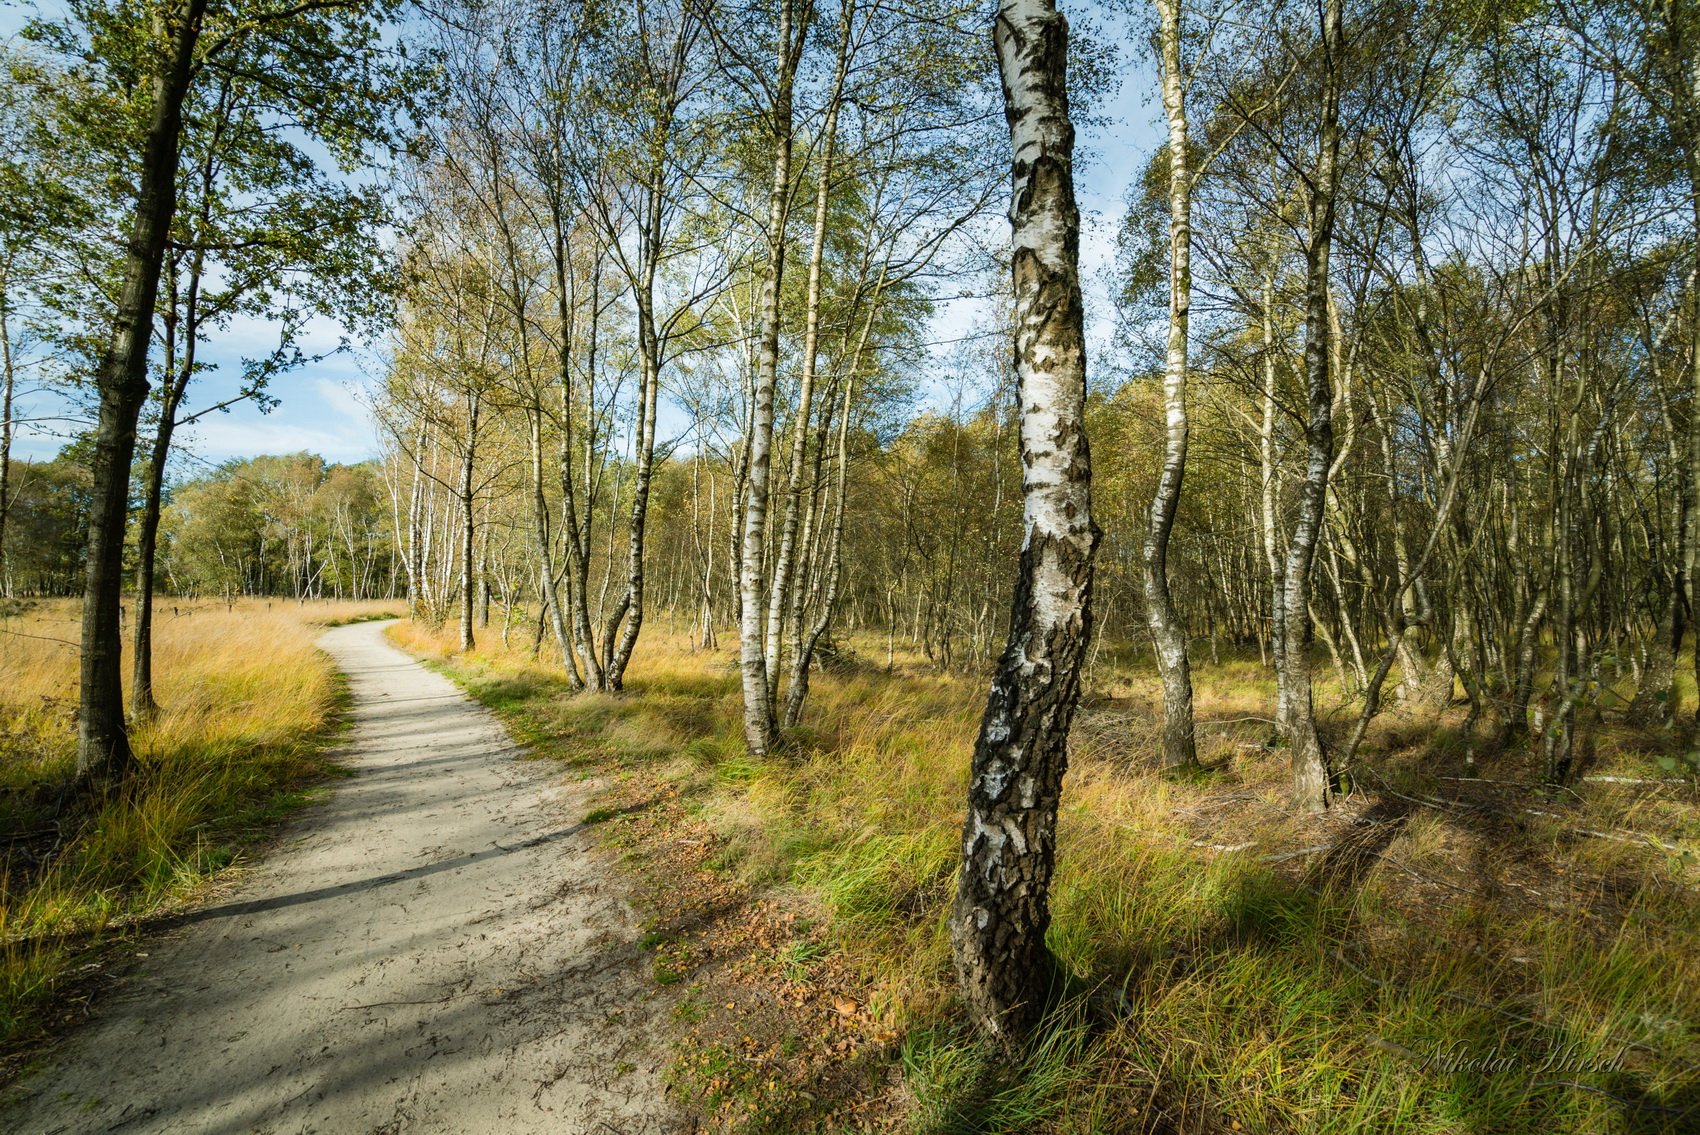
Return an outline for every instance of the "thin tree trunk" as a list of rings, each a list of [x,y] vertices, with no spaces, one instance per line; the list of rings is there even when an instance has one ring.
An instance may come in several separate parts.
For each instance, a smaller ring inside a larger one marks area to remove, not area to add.
[[[530,424],[529,434],[534,535],[540,564],[539,585],[543,616],[554,634],[568,678],[569,687],[575,690],[584,688],[571,647],[561,608],[557,574],[553,552],[553,540],[543,478],[542,407],[536,405],[529,408]]]
[[[789,686],[782,723],[786,729],[793,727],[800,718],[809,688],[808,673],[819,644],[830,627],[839,595],[842,575],[842,548],[848,473],[848,433],[857,376],[862,366],[869,337],[887,281],[887,267],[883,265],[868,300],[868,311],[862,323],[854,350],[850,354],[836,446],[838,475],[833,506],[833,521],[827,544],[827,580],[824,593],[813,624],[805,634],[802,627],[803,607],[800,595],[794,609],[797,640],[794,644]]]
[[[994,27],[1013,151],[1011,220],[1016,364],[1020,383],[1025,530],[1006,646],[996,668],[973,757],[958,890],[949,923],[956,968],[970,1015],[986,1034],[1009,1047],[1038,1022],[1055,967],[1044,941],[1049,920],[1048,889],[1055,862],[1055,826],[1067,756],[1066,745],[1090,629],[1089,601],[1098,531],[1091,518],[1090,468],[1085,426],[1085,354],[1078,268],[1078,217],[1072,182],[1073,129],[1067,109],[1067,23],[1049,0],[1001,0]]]
[[[122,681],[122,608],[123,558],[131,466],[139,413],[148,393],[146,367],[164,250],[176,205],[176,186],[183,104],[189,87],[206,0],[186,0],[170,28],[163,15],[156,19],[156,30],[169,40],[160,73],[153,76],[147,138],[140,163],[139,188],[127,242],[123,280],[112,333],[96,372],[99,409],[94,439],[85,590],[81,635],[80,698],[77,777],[86,787],[103,788],[125,780],[136,763],[125,726]]]
[[[1665,436],[1667,462],[1677,481],[1672,497],[1669,537],[1675,544],[1673,557],[1662,568],[1667,589],[1648,654],[1645,676],[1640,679],[1628,713],[1629,719],[1645,726],[1667,724],[1677,716],[1674,671],[1686,629],[1686,599],[1689,589],[1689,527],[1693,496],[1691,473],[1683,459],[1682,446],[1677,434],[1663,375],[1659,373],[1656,361],[1664,336],[1655,336],[1648,327],[1645,343]],[[1652,528],[1648,528],[1649,550],[1656,539]],[[1687,286],[1693,288],[1697,273],[1690,273]],[[1674,316],[1666,328],[1674,327]]]
[[[1262,291],[1263,308],[1261,322],[1263,357],[1258,444],[1260,491],[1258,517],[1262,551],[1267,572],[1270,602],[1269,651],[1278,658],[1281,652],[1283,597],[1281,587],[1281,570],[1277,539],[1278,486],[1274,437],[1276,419],[1277,369],[1275,323],[1277,248],[1272,232]],[[1265,637],[1260,634],[1258,640],[1260,659],[1265,658]]]
[[[481,399],[477,393],[468,393],[467,398],[466,436],[462,458],[458,491],[462,513],[460,581],[461,605],[459,642],[461,651],[469,651],[475,647],[474,625],[476,601],[475,590],[476,520],[473,480]]]
[[[6,544],[6,528],[11,506],[10,476],[11,472],[11,455],[14,427],[14,403],[16,368],[12,350],[9,301],[4,276],[0,276],[0,596],[11,598],[13,586]]]
[[[205,262],[205,249],[198,247],[191,253],[182,316],[174,311],[178,288],[173,277],[167,324],[167,371],[160,401],[160,416],[147,468],[141,515],[138,519],[135,600],[136,609],[133,632],[131,710],[134,717],[145,718],[158,711],[153,689],[152,638],[157,536],[162,503],[163,479],[179,411],[194,373],[201,319],[200,298]],[[197,228],[205,233],[210,223],[216,173],[214,158],[228,116],[229,82],[219,95],[220,113],[214,124],[214,135],[199,171],[201,200]]]
[[[1170,295],[1164,381],[1165,448],[1158,485],[1150,508],[1143,552],[1147,618],[1163,688],[1162,767],[1173,770],[1197,767],[1188,643],[1171,599],[1167,566],[1169,543],[1182,490],[1188,444],[1187,394],[1191,232],[1190,221],[1192,178],[1181,57],[1181,0],[1155,0],[1160,22],[1158,41],[1162,98],[1169,126]]]
[[[1689,180],[1694,266],[1688,277],[1691,308],[1689,321],[1690,405],[1689,459],[1688,480],[1691,503],[1688,514],[1686,569],[1689,607],[1692,619],[1700,626],[1700,129],[1698,103],[1689,102],[1686,120],[1688,124],[1686,154]],[[1691,96],[1700,101],[1700,60],[1691,60],[1693,78]],[[1696,684],[1700,688],[1700,640],[1696,640],[1693,663]],[[1700,700],[1696,700],[1695,719],[1700,722]]]
[[[591,474],[593,456],[597,438],[595,424],[595,381],[600,313],[601,260],[599,256],[593,268],[586,362],[587,385],[584,489],[586,498],[582,518],[578,508],[572,448],[572,383],[569,356],[563,351],[559,376],[562,419],[559,459],[563,521],[568,551],[568,600],[571,612],[571,631],[587,689],[604,690],[604,674],[590,618],[590,596],[591,520],[596,500]],[[563,320],[571,316],[566,299],[562,299]]]
[[[627,590],[605,630],[604,641],[611,646],[604,673],[604,689],[619,691],[644,618],[644,545],[650,487],[653,473],[655,426],[659,380],[659,346],[648,302],[640,299],[640,331],[647,345],[641,349],[640,411],[634,460],[636,468],[629,524]]]
[[[1317,159],[1310,186],[1307,246],[1305,373],[1308,407],[1306,427],[1307,455],[1306,477],[1300,491],[1298,515],[1284,567],[1282,640],[1277,655],[1278,697],[1277,718],[1289,748],[1292,775],[1291,803],[1300,812],[1316,812],[1327,808],[1331,789],[1328,762],[1316,725],[1307,648],[1311,571],[1321,526],[1333,446],[1329,292],[1329,266],[1338,176],[1341,45],[1341,0],[1323,0],[1321,62],[1323,67]]]
[[[839,47],[820,140],[809,267],[805,295],[805,323],[797,410],[794,420],[784,516],[769,589],[765,650],[770,701],[777,701],[786,603],[797,558],[797,541],[808,434],[818,362],[823,265],[836,138],[841,98],[852,51],[853,24],[856,0],[842,0],[839,24]]]
[[[772,110],[773,166],[767,225],[767,262],[763,276],[759,310],[759,358],[752,394],[751,426],[747,442],[749,456],[740,565],[741,625],[740,660],[743,690],[745,735],[749,752],[760,757],[773,747],[777,733],[765,648],[763,589],[771,467],[775,388],[779,353],[780,297],[784,265],[793,140],[792,101],[795,75],[808,27],[808,18],[796,19],[793,0],[781,0],[777,37],[778,73]]]
[[[1340,767],[1343,772],[1350,769],[1370,722],[1379,710],[1381,690],[1396,658],[1400,656],[1411,616],[1409,597],[1412,581],[1423,577],[1449,523],[1465,461],[1488,388],[1489,374],[1485,371],[1479,372],[1471,393],[1456,443],[1452,446],[1447,479],[1438,502],[1430,534],[1414,563],[1405,563],[1401,551],[1400,574],[1386,617],[1390,625],[1388,644],[1365,686],[1364,704],[1341,756]],[[1451,690],[1452,666],[1435,666],[1436,670],[1445,673],[1448,695]]]
[[[190,329],[183,346],[183,362],[169,378],[160,407],[160,420],[149,457],[144,486],[142,510],[137,523],[137,545],[134,630],[133,635],[131,707],[134,717],[146,718],[158,710],[153,691],[152,656],[152,622],[157,539],[162,503],[163,481],[179,407],[194,367],[195,351],[194,319],[190,318],[185,325]],[[199,285],[197,278],[191,285],[191,292]]]
[[[793,653],[790,678],[785,704],[783,725],[787,728],[795,727],[808,694],[810,665],[820,641],[830,627],[839,594],[842,570],[842,551],[848,471],[848,430],[855,383],[855,370],[853,366],[847,380],[837,439],[837,471],[832,526],[827,545],[826,585],[814,622],[806,636],[801,637]]]

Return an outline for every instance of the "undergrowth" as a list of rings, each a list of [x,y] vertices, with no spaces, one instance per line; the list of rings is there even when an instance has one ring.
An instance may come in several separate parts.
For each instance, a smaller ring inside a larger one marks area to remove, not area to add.
[[[155,654],[157,715],[131,727],[140,770],[124,795],[91,805],[70,793],[74,770],[78,607],[68,600],[21,605],[0,622],[0,896],[0,1053],[20,1053],[51,1028],[77,1019],[111,961],[110,949],[217,872],[241,861],[243,851],[318,792],[333,770],[328,745],[347,695],[339,675],[312,643],[326,622],[359,616],[366,606],[256,601],[168,606],[157,624]]]
[[[1557,802],[1529,796],[1532,757],[1484,754],[1439,730],[1390,719],[1365,751],[1366,785],[1321,821],[1287,814],[1282,753],[1266,748],[1269,683],[1254,662],[1195,670],[1206,775],[1179,782],[1156,774],[1152,675],[1127,666],[1101,668],[1077,729],[1062,811],[1049,940],[1071,991],[1025,1056],[1015,1062],[985,1048],[960,1024],[945,933],[972,740],[985,693],[978,683],[910,668],[891,675],[870,666],[817,677],[805,721],[782,753],[761,761],[745,753],[733,657],[647,636],[621,696],[568,694],[558,670],[500,646],[459,657],[426,628],[401,623],[392,633],[501,711],[533,749],[609,775],[661,775],[718,836],[712,867],[755,888],[799,891],[829,919],[830,946],[858,977],[869,1007],[898,1021],[902,1120],[915,1132],[1525,1132],[1534,1135],[1700,1131],[1700,911],[1691,864],[1700,828],[1691,787],[1642,791],[1586,782]],[[1658,749],[1617,738],[1592,771],[1656,778]],[[737,1090],[736,1060],[710,1080],[715,1093]],[[1496,783],[1516,786],[1501,797],[1447,795]]]

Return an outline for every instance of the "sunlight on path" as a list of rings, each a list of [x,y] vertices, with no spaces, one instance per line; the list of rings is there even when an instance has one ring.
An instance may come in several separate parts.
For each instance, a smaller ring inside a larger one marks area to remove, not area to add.
[[[343,760],[358,773],[285,833],[286,843],[225,897],[182,917],[95,1021],[12,1093],[23,1098],[0,1116],[0,1129],[19,1132],[163,1131],[659,1132],[671,1129],[659,1084],[666,1049],[649,1036],[632,919],[579,830],[584,788],[558,784],[549,767],[521,764],[504,729],[447,681],[386,643],[379,623],[331,629],[320,642],[350,677],[356,726]]]

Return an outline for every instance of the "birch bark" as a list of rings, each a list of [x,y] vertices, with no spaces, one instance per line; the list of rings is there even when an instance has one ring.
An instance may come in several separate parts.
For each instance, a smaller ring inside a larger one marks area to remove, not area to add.
[[[855,0],[844,0],[839,19],[839,48],[820,141],[810,256],[805,299],[805,324],[801,374],[787,481],[786,504],[769,590],[765,650],[770,704],[777,702],[786,604],[796,562],[806,451],[818,365],[823,263],[840,105],[851,56]]]
[[[759,304],[759,351],[753,385],[739,578],[741,626],[740,663],[743,689],[746,744],[753,755],[765,755],[778,740],[765,648],[765,606],[763,596],[772,458],[774,402],[779,350],[780,316],[779,305],[786,250],[785,233],[789,216],[793,135],[792,104],[796,73],[807,31],[807,12],[795,12],[796,0],[782,0],[777,31],[777,74],[772,112],[773,167],[766,234],[768,251]]]
[[[1322,523],[1328,476],[1333,454],[1331,322],[1328,309],[1330,258],[1338,183],[1342,48],[1341,0],[1325,0],[1321,12],[1321,83],[1316,162],[1311,176],[1306,255],[1306,325],[1304,359],[1307,400],[1306,442],[1307,448],[1306,476],[1300,490],[1298,513],[1283,570],[1280,646],[1276,653],[1278,684],[1277,720],[1290,751],[1292,805],[1301,812],[1318,812],[1328,807],[1331,775],[1316,724],[1307,647],[1310,629],[1309,608],[1313,561]]]
[[[1191,280],[1191,191],[1190,144],[1181,61],[1181,0],[1155,0],[1159,21],[1157,40],[1162,99],[1169,128],[1170,295],[1164,383],[1165,446],[1163,464],[1150,510],[1143,552],[1147,620],[1163,685],[1162,766],[1171,770],[1197,766],[1187,639],[1171,600],[1167,567],[1168,546],[1182,489],[1189,436],[1187,411],[1188,347]]]
[[[993,27],[1012,145],[1011,207],[1016,366],[1019,379],[1025,530],[1006,645],[995,671],[973,758],[957,896],[949,921],[956,968],[971,1017],[995,1041],[1010,1046],[1037,1023],[1054,969],[1044,939],[1049,920],[1048,889],[1054,866],[1056,819],[1067,755],[1066,747],[1090,625],[1089,601],[1098,531],[1092,520],[1089,453],[1084,429],[1085,355],[1078,263],[1079,221],[1072,181],[1073,131],[1066,94],[1067,24],[1050,0],[1002,0]]]

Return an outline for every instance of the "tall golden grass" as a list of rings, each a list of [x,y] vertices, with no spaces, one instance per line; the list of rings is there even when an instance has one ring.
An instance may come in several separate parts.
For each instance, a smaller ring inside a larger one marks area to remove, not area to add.
[[[92,808],[68,794],[74,770],[79,607],[72,601],[26,602],[0,618],[0,837],[6,840],[0,883],[0,1045],[25,1041],[39,1030],[76,964],[119,930],[187,895],[210,874],[239,860],[243,849],[323,780],[330,768],[325,743],[340,701],[340,678],[313,643],[325,624],[378,613],[385,605],[243,600],[233,606],[164,602],[155,633],[156,698],[161,711],[132,730],[139,768],[132,792]]]
[[[1061,819],[1050,945],[1079,988],[1120,1013],[1108,1027],[1061,1015],[1025,1060],[1012,1064],[983,1049],[957,1025],[943,916],[951,898],[969,755],[985,693],[979,681],[928,673],[911,659],[893,675],[872,667],[821,676],[790,752],[765,762],[750,759],[742,746],[738,683],[731,653],[694,651],[680,638],[648,630],[621,697],[569,695],[557,667],[531,657],[529,641],[456,655],[445,636],[405,623],[391,632],[403,645],[436,659],[540,749],[572,761],[638,764],[672,777],[725,840],[717,861],[753,883],[800,886],[831,919],[840,949],[865,978],[873,1002],[907,1028],[904,1061],[913,1128],[930,1131],[1604,1132],[1700,1129],[1700,913],[1691,851],[1700,847],[1700,809],[1688,788],[1639,797],[1585,786],[1559,800],[1513,795],[1508,810],[1445,801],[1440,774],[1527,781],[1534,764],[1510,754],[1462,766],[1463,743],[1443,726],[1388,716],[1357,793],[1322,822],[1287,813],[1283,753],[1265,748],[1272,691],[1261,667],[1243,660],[1198,670],[1201,748],[1213,771],[1194,780],[1168,780],[1154,771],[1156,682],[1148,670],[1103,666],[1078,722]],[[1655,775],[1654,754],[1623,743],[1600,771]],[[1653,829],[1656,840],[1588,836]]]

